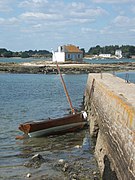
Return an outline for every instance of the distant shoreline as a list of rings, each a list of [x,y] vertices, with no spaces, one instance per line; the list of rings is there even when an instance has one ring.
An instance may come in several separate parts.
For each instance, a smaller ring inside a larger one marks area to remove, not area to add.
[[[119,63],[111,64],[98,64],[80,63],[63,63],[59,64],[59,65],[61,72],[61,73],[68,74],[81,74],[96,73],[107,72],[124,71],[135,70],[135,62],[130,62],[126,63],[118,62]],[[0,63],[0,73],[12,73],[37,74],[58,74],[56,64],[49,61],[41,61],[37,62],[33,62],[15,63]]]

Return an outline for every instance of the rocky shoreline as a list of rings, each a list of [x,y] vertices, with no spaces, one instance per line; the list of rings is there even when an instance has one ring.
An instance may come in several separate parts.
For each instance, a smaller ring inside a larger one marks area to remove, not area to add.
[[[120,71],[124,71],[135,70],[135,62],[131,62],[127,63],[123,63],[107,64],[97,64],[79,63],[65,63],[59,64],[59,65],[61,72],[61,73],[68,74],[84,74],[93,73],[108,72],[112,71],[113,72]],[[39,61],[41,62],[32,63],[34,62],[28,63],[0,63],[0,73],[19,73],[36,74],[58,74],[57,68],[55,64],[51,62],[45,61]]]
[[[86,161],[86,159],[81,157],[75,158],[74,160],[70,160],[70,158],[68,161],[63,159],[56,160],[56,161],[52,163],[50,159],[45,157],[45,159],[42,155],[38,154],[36,154],[30,158],[25,164],[24,162],[24,166],[29,169],[39,169],[42,165],[44,169],[46,167],[44,166],[49,166],[51,168],[52,174],[50,172],[50,176],[48,173],[38,173],[34,179],[46,179],[51,180],[55,179],[57,180],[61,179],[70,180],[79,180],[83,179],[87,180],[91,179],[95,180],[99,180],[100,178],[100,172],[97,170],[92,171],[94,170],[89,169],[89,164],[93,162],[94,164],[95,162],[95,160],[91,158]],[[34,177],[36,175],[33,173],[27,173],[26,176],[28,178]],[[85,151],[83,155],[85,156]]]

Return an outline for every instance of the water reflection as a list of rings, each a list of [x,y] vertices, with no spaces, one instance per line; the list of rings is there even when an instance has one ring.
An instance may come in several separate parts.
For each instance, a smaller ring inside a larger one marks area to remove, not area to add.
[[[23,153],[25,154],[25,149],[31,149],[32,153],[43,151],[52,151],[52,152],[56,151],[69,150],[74,147],[78,145],[79,147],[82,146],[83,140],[83,139],[85,136],[86,130],[83,130],[78,132],[72,133],[70,133],[62,135],[56,135],[44,137],[36,138],[29,138],[23,141],[23,149],[24,149]]]

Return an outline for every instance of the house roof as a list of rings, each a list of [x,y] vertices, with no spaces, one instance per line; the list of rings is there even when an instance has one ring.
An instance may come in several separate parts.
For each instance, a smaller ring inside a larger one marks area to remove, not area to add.
[[[72,44],[68,45],[65,45],[64,48],[66,51],[66,52],[75,53],[82,53],[82,52],[79,48],[74,45],[70,45]]]

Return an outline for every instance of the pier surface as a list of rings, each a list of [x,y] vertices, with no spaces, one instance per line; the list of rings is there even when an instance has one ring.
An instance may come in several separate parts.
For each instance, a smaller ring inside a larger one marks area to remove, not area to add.
[[[97,73],[93,74],[89,74],[87,82],[85,97],[85,108],[88,113],[88,119],[90,122],[90,135],[97,138],[95,149],[95,153],[97,160],[101,173],[103,179],[118,179],[120,180],[135,179],[135,84],[131,83],[127,83],[126,81],[111,74],[107,73]]]

